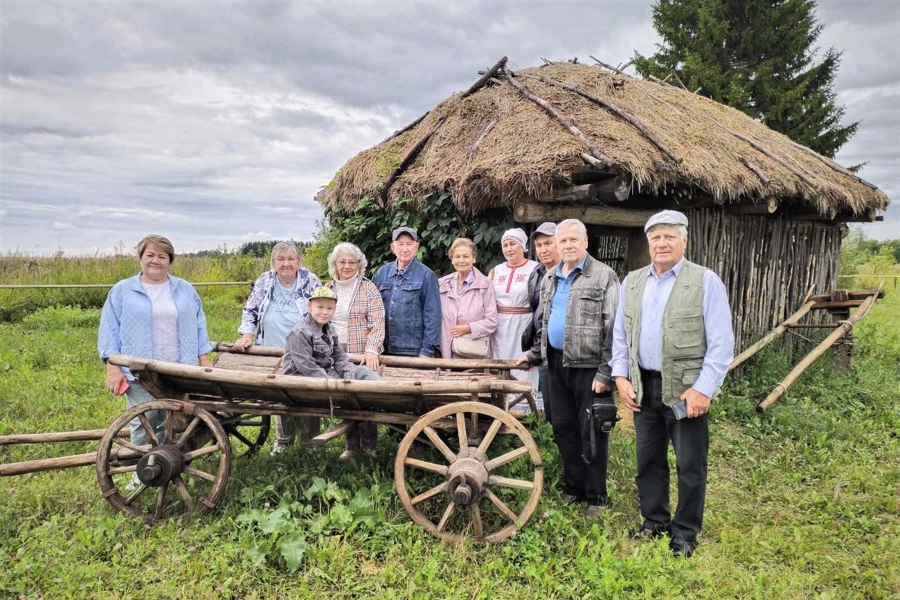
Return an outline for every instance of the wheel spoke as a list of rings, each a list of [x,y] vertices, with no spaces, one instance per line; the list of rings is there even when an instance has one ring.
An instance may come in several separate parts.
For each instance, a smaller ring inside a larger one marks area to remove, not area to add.
[[[143,484],[142,483],[129,497],[124,500],[125,505],[130,505],[149,487]]]
[[[128,441],[121,438],[113,438],[113,443],[121,447],[132,451],[140,455],[145,455],[149,450],[151,446],[137,446]]]
[[[192,435],[201,421],[200,418],[195,416],[183,432],[181,436],[176,444],[176,448],[182,448]]]
[[[141,413],[137,415],[139,420],[145,431],[145,432],[153,447],[159,446],[160,443],[157,437],[153,427],[150,422],[145,413]]]
[[[257,427],[263,427],[263,422],[261,418],[258,419],[242,420],[237,423],[238,426]]]
[[[483,493],[499,511],[507,517],[511,521],[515,523],[518,519],[518,516],[499,498],[489,490],[485,490]]]
[[[213,445],[204,447],[190,452],[185,453],[183,456],[186,463],[198,457],[214,453],[220,450],[218,443]]]
[[[173,443],[174,439],[174,420],[173,415],[168,415],[167,413],[165,424],[165,442],[169,444]]]
[[[180,476],[176,476],[173,481],[177,490],[185,504],[189,512],[194,512],[195,506],[193,501],[183,481]]]
[[[452,463],[457,459],[456,454],[454,454],[446,444],[438,435],[436,431],[431,426],[426,426],[423,431],[436,448],[440,451],[449,462]]]
[[[107,475],[113,475],[132,472],[136,472],[137,465],[130,465],[130,466],[110,468],[107,472]]]
[[[441,493],[446,492],[446,482],[442,482],[442,483],[427,491],[412,498],[411,503],[414,506],[427,500]]]
[[[437,531],[441,533],[449,520],[453,512],[454,512],[455,504],[451,501],[448,505],[443,514],[437,526]]]
[[[487,450],[493,441],[503,424],[499,419],[495,419],[491,424],[482,441],[478,448],[479,452],[486,454]]]
[[[255,444],[248,439],[235,429],[232,429],[229,433],[236,438],[242,442],[250,449],[254,448]]]
[[[437,464],[412,458],[406,458],[404,462],[406,466],[414,467],[446,476],[449,470],[447,466]]]
[[[513,461],[522,456],[528,453],[528,448],[523,446],[486,462],[484,466],[489,471]]]
[[[216,482],[216,476],[206,472],[189,466],[185,466],[182,471],[186,474],[195,476],[211,482]]]
[[[468,442],[465,419],[465,414],[461,412],[456,414],[456,422],[459,441],[459,449],[458,457],[463,458],[467,457],[469,452],[468,449]]]
[[[535,486],[533,482],[529,481],[491,475],[488,478],[488,485],[498,485],[496,486],[528,490],[533,490]]]
[[[154,513],[154,520],[158,521],[163,519],[164,514],[164,505],[166,493],[168,486],[168,481],[159,488],[157,500]]]
[[[474,527],[475,536],[478,538],[484,537],[483,527],[480,509],[477,503],[472,505],[470,509],[472,514],[472,519]]]

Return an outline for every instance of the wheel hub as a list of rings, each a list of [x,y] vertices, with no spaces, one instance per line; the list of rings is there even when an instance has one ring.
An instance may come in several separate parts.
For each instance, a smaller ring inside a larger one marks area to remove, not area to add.
[[[172,445],[166,444],[154,448],[138,461],[136,473],[139,480],[145,485],[151,487],[160,487],[170,481],[175,477],[181,474],[184,466],[183,453]]]
[[[467,506],[474,504],[479,500],[487,484],[488,478],[488,473],[484,465],[486,457],[475,448],[470,446],[468,457],[457,459],[449,468],[447,490],[453,502],[458,505]]]

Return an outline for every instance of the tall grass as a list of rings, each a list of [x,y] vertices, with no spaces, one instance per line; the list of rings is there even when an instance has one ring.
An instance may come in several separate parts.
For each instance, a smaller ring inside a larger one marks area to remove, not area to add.
[[[0,284],[39,285],[113,284],[136,274],[140,268],[135,256],[35,257],[13,253],[0,257]],[[172,274],[192,282],[253,281],[268,267],[268,260],[231,252],[219,252],[202,257],[178,256],[170,269]],[[101,307],[109,291],[105,289],[60,289],[16,290],[0,289],[0,321],[18,321],[31,312],[48,306],[71,306],[83,308]],[[204,299],[238,296],[246,298],[249,289],[240,286],[230,287],[201,287],[197,289]]]

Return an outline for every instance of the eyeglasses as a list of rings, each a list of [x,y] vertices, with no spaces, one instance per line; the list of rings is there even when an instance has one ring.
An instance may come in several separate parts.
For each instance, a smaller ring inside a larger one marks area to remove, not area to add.
[[[341,260],[336,263],[339,267],[351,267],[356,266],[360,263],[356,260]]]

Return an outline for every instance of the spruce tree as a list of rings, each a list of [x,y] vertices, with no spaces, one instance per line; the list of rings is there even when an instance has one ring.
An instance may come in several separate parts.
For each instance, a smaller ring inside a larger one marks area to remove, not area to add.
[[[832,158],[838,150],[857,130],[858,122],[846,125],[840,123],[846,109],[835,104],[836,96],[833,86],[841,55],[834,47],[828,49],[817,63],[815,43],[824,27],[817,20],[814,0],[657,0],[652,9],[654,26],[663,39],[656,53],[649,57],[635,56],[635,67],[642,76],[653,75],[662,79],[674,71],[688,89],[702,88],[699,93],[740,110],[793,140]]]

